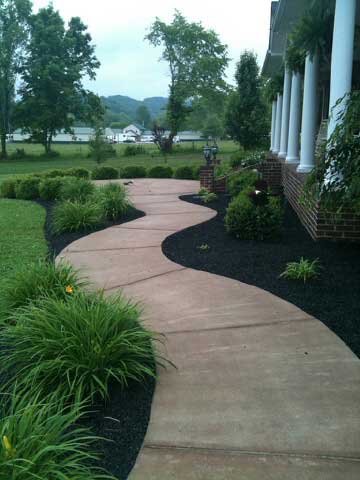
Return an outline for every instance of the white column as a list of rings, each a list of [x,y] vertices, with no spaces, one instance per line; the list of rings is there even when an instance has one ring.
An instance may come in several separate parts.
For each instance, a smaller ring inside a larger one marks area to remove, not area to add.
[[[334,25],[333,40],[331,70],[330,101],[328,136],[329,139],[337,124],[337,117],[344,107],[345,101],[335,107],[338,100],[342,98],[347,94],[351,92],[353,64],[354,39],[356,7],[356,0],[337,0],[336,4]]]
[[[275,134],[276,118],[277,102],[275,99],[272,103],[272,112],[271,131],[271,144],[270,151],[272,152],[274,151],[275,139]]]
[[[275,134],[275,140],[273,153],[278,154],[280,149],[281,124],[282,114],[282,103],[283,99],[282,95],[278,92],[277,101],[276,119]]]
[[[299,148],[300,132],[301,110],[301,74],[298,72],[293,72],[292,76],[291,95],[290,109],[289,130],[288,146],[287,150],[286,163],[299,163]]]
[[[304,83],[304,92],[302,118],[301,143],[300,163],[297,169],[298,172],[305,173],[312,171],[315,164],[315,151],[316,135],[318,98],[317,97],[318,73],[319,69],[319,57],[316,53],[311,60],[311,55],[308,53],[306,57]]]
[[[280,150],[278,156],[285,159],[287,152],[288,141],[289,123],[290,104],[291,82],[291,72],[287,69],[285,69],[284,82],[283,100],[282,113],[281,134],[280,145]]]

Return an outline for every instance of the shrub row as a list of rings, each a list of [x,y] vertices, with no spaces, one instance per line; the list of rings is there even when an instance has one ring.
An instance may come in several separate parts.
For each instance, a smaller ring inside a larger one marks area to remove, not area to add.
[[[117,382],[125,389],[130,381],[144,382],[148,377],[156,377],[156,363],[161,360],[155,352],[154,342],[158,339],[157,335],[143,327],[138,306],[121,296],[105,297],[102,292],[87,293],[84,289],[85,284],[73,268],[63,263],[40,262],[15,271],[3,287],[0,304],[0,376],[3,382],[0,400],[0,478],[26,480],[31,478],[46,479],[65,478],[81,480],[115,479],[96,466],[97,456],[92,451],[91,445],[99,440],[81,426],[81,418],[89,413],[101,401],[109,397],[109,386]]]

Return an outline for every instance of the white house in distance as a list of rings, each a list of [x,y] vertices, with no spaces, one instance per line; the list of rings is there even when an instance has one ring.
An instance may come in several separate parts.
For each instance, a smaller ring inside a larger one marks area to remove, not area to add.
[[[286,66],[283,76],[283,88],[272,103],[271,152],[266,168],[277,175],[284,189],[284,193],[313,238],[327,238],[356,241],[360,241],[360,231],[358,227],[358,218],[354,215],[351,225],[344,221],[345,217],[327,225],[321,206],[314,206],[306,210],[300,201],[306,176],[315,168],[316,148],[317,140],[330,138],[338,122],[338,115],[344,107],[344,102],[337,102],[356,89],[360,89],[360,50],[355,48],[355,26],[360,25],[360,0],[328,0],[328,6],[333,9],[334,25],[330,67],[324,69],[320,63],[318,54],[311,55],[307,51],[304,74],[289,70]],[[271,78],[279,75],[283,68],[288,39],[295,26],[308,9],[316,4],[319,0],[278,0],[271,3],[270,33],[269,44],[262,71],[264,75]],[[348,224],[349,234],[340,224]]]

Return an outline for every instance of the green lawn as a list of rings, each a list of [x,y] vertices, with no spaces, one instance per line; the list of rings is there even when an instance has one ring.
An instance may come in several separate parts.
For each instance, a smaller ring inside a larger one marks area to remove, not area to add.
[[[7,279],[12,270],[19,266],[29,264],[35,260],[45,258],[48,252],[48,249],[44,234],[44,226],[46,213],[44,208],[37,204],[28,201],[0,199],[0,297],[1,295],[1,286]]]
[[[55,158],[47,158],[42,155],[44,151],[42,145],[22,144],[8,144],[8,151],[10,155],[18,148],[23,148],[28,156],[27,158],[18,160],[12,159],[5,161],[0,161],[0,182],[5,178],[14,175],[40,172],[48,169],[59,168],[84,167],[90,169],[95,168],[95,162],[90,158],[88,158],[88,147],[86,144],[82,145],[64,144],[54,144],[53,149],[61,154]],[[108,159],[105,165],[120,167],[131,164],[144,165],[148,167],[164,163],[164,159],[154,145],[143,145],[147,153],[134,156],[124,156],[124,151],[126,145],[114,145],[117,152],[116,156]],[[191,143],[178,146],[174,146],[174,154],[167,156],[167,161],[169,165],[175,168],[184,164],[197,165],[204,163],[202,150],[204,145],[203,143],[195,143],[195,151]],[[219,157],[223,160],[228,160],[231,154],[237,150],[236,144],[231,141],[219,142]]]

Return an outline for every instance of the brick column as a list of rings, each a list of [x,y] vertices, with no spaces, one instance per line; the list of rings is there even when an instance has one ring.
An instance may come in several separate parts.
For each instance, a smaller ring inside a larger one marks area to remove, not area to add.
[[[211,192],[215,191],[214,190],[214,179],[215,175],[214,170],[215,170],[213,165],[209,166],[205,165],[200,167],[200,184],[201,188],[205,188]]]

